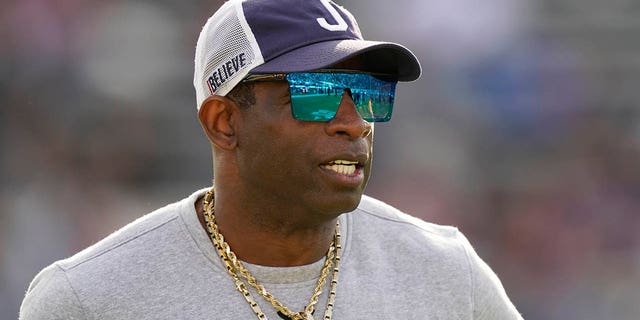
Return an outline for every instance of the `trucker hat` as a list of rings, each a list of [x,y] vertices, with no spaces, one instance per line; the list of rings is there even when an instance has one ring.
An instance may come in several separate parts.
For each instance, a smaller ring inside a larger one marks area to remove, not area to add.
[[[361,56],[364,66],[364,71],[389,74],[396,77],[400,81],[413,81],[420,77],[421,69],[418,60],[410,50],[396,43],[364,40],[353,15],[344,8],[328,0],[231,0],[224,3],[208,20],[200,33],[196,47],[194,81],[198,110],[206,98],[213,95],[224,96],[249,74],[287,73],[309,71],[325,68],[356,55]]]

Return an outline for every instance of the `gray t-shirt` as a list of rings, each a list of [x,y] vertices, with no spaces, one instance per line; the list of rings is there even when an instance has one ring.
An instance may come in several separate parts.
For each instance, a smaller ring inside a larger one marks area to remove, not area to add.
[[[40,272],[31,283],[20,310],[20,319],[253,319],[257,318],[225,270],[195,212],[194,203],[204,189],[185,199],[155,211],[133,222],[94,245],[67,259],[56,262]],[[431,224],[405,214],[380,201],[364,196],[357,210],[340,216],[343,246],[333,319],[479,319],[492,320],[523,319],[508,298],[498,278],[478,256],[464,236],[455,228]],[[321,260],[310,265],[284,268],[246,265],[255,277],[286,306],[295,311],[302,310],[312,293],[323,265]],[[269,319],[280,319],[268,302],[253,291],[253,296]],[[322,318],[327,302],[328,283],[316,307],[315,318]]]

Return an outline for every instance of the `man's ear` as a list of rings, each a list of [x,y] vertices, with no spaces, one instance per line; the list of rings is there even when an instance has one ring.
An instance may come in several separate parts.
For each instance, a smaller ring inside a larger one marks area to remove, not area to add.
[[[222,149],[229,150],[234,149],[237,145],[236,126],[239,115],[239,111],[234,102],[228,98],[214,95],[206,99],[202,104],[198,114],[199,119],[202,126],[210,141],[218,147]]]

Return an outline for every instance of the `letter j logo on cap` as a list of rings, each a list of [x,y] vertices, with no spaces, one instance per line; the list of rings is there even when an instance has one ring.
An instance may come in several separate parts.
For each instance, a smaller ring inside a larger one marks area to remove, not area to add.
[[[333,6],[332,7],[329,0],[319,0],[329,12],[333,18],[337,23],[336,25],[329,24],[325,18],[317,18],[317,22],[318,22],[320,26],[327,30],[332,31],[343,31],[347,30],[348,26],[346,22]]]

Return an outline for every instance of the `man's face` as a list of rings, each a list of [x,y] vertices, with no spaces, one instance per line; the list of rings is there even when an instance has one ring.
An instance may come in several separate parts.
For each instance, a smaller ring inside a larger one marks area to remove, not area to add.
[[[239,132],[237,153],[238,157],[239,175],[244,185],[258,194],[268,196],[270,201],[285,202],[309,210],[333,215],[353,210],[359,203],[370,174],[373,137],[373,124],[363,120],[357,112],[348,93],[344,93],[338,112],[333,119],[327,122],[309,122],[294,119],[291,111],[289,89],[286,82],[262,82],[253,86],[257,103],[242,112],[242,124]]]

